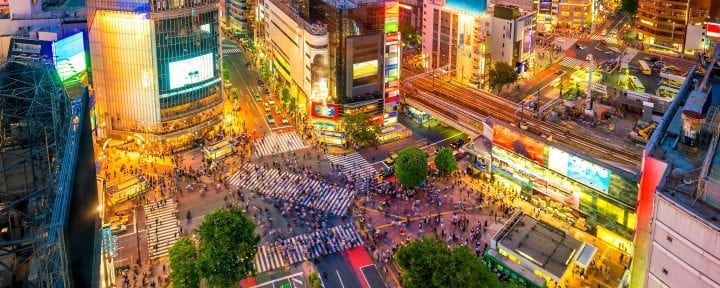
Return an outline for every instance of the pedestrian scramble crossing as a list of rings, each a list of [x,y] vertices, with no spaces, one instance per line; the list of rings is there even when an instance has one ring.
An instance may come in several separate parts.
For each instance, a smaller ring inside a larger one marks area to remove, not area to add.
[[[359,187],[361,191],[366,191],[367,183],[377,171],[374,166],[357,152],[352,153],[343,155],[327,155],[327,158],[335,165],[339,166],[339,171],[346,174],[351,173],[349,176],[354,177],[357,181],[357,187]]]
[[[163,205],[160,201],[155,204],[144,205],[144,209],[146,220],[146,225],[148,248],[148,252],[151,259],[157,259],[168,255],[168,250],[178,238],[179,226],[175,215],[176,205],[172,200]]]
[[[223,55],[225,55],[239,53],[241,52],[241,49],[240,49],[236,46],[232,44],[230,44],[224,43],[223,45],[222,43]]]
[[[591,38],[593,40],[604,40],[611,44],[620,44],[620,40],[617,38],[610,37],[599,35],[592,35]]]
[[[258,158],[263,156],[272,155],[279,153],[283,153],[301,149],[309,147],[306,144],[296,131],[281,133],[271,133],[262,138],[255,140],[253,144],[253,151]]]
[[[276,269],[301,262],[362,245],[363,241],[354,225],[350,223],[335,226],[325,230],[319,230],[305,234],[259,246],[255,259],[255,267],[257,273],[261,273]]]
[[[577,69],[584,67],[587,63],[587,62],[583,60],[570,57],[565,57],[559,64],[565,67]]]
[[[285,171],[280,171],[276,169],[264,169],[251,163],[246,163],[236,172],[228,178],[228,183],[238,187],[244,187],[248,189],[255,189],[267,196],[289,201],[295,204],[338,215],[345,215],[349,206],[353,203],[354,197],[353,191],[333,184],[326,183],[296,174]]]

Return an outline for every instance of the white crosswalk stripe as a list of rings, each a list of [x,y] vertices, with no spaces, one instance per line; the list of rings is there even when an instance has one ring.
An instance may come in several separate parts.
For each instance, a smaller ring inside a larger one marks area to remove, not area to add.
[[[144,206],[144,210],[146,219],[146,225],[148,248],[149,254],[152,259],[155,259],[167,256],[168,250],[178,238],[179,226],[175,214],[176,207],[172,200],[165,204],[167,205],[157,204],[151,204]]]
[[[560,63],[560,65],[570,68],[573,68],[578,69],[584,67],[588,64],[587,63],[586,61],[570,57],[565,57]]]
[[[329,184],[285,171],[280,171],[276,169],[264,169],[251,163],[246,163],[236,172],[227,178],[227,183],[236,186],[251,189],[255,189],[267,196],[292,202],[296,204],[331,213],[337,215],[345,215],[349,206],[351,205],[354,199],[354,191],[333,184]]]
[[[604,40],[611,44],[620,44],[620,40],[617,38],[605,36],[599,35],[593,35],[592,34],[591,39],[596,40]]]
[[[258,157],[288,152],[309,147],[306,144],[296,131],[291,132],[281,133],[271,133],[260,139],[254,141],[253,146],[254,154]]]
[[[367,183],[372,179],[377,171],[374,166],[357,152],[344,155],[327,155],[327,157],[334,165],[338,165],[340,171],[347,174],[350,173],[350,177],[354,177],[357,181],[356,187],[359,187],[361,191],[365,191],[367,187]]]
[[[235,47],[229,47],[227,48],[223,47],[223,55],[224,55],[239,53],[242,51],[239,48]]]
[[[287,266],[293,264],[362,245],[363,241],[353,223],[346,223],[346,224],[335,226],[328,229],[319,230],[305,234],[282,240],[279,244],[272,243],[260,246],[255,257],[255,267],[257,273],[261,273]]]

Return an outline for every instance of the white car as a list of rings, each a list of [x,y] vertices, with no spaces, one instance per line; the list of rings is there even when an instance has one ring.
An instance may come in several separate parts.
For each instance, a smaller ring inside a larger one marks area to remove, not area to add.
[[[282,124],[288,124],[289,122],[287,118],[283,116],[281,119]]]
[[[275,103],[274,99],[268,96],[268,102],[270,105],[274,105]]]

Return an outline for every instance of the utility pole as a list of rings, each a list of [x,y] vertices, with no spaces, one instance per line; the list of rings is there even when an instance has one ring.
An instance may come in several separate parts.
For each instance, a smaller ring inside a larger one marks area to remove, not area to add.
[[[588,54],[587,58],[589,62],[588,68],[587,91],[586,106],[585,111],[585,115],[590,117],[594,117],[592,98],[592,77],[594,66],[594,58],[592,54]]]

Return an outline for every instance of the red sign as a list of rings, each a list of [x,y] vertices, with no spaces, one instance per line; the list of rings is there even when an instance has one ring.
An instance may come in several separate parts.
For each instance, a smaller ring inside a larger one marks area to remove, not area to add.
[[[706,23],[706,36],[708,37],[712,37],[716,38],[720,37],[720,24],[716,23]]]
[[[336,120],[339,119],[339,105],[333,103],[329,103],[325,106],[319,102],[312,102],[311,109],[311,114],[313,118],[320,118]]]
[[[521,134],[507,127],[505,127],[495,124],[493,127],[493,144],[532,160],[541,165],[546,165],[545,160],[546,156],[546,145],[542,142]]]

